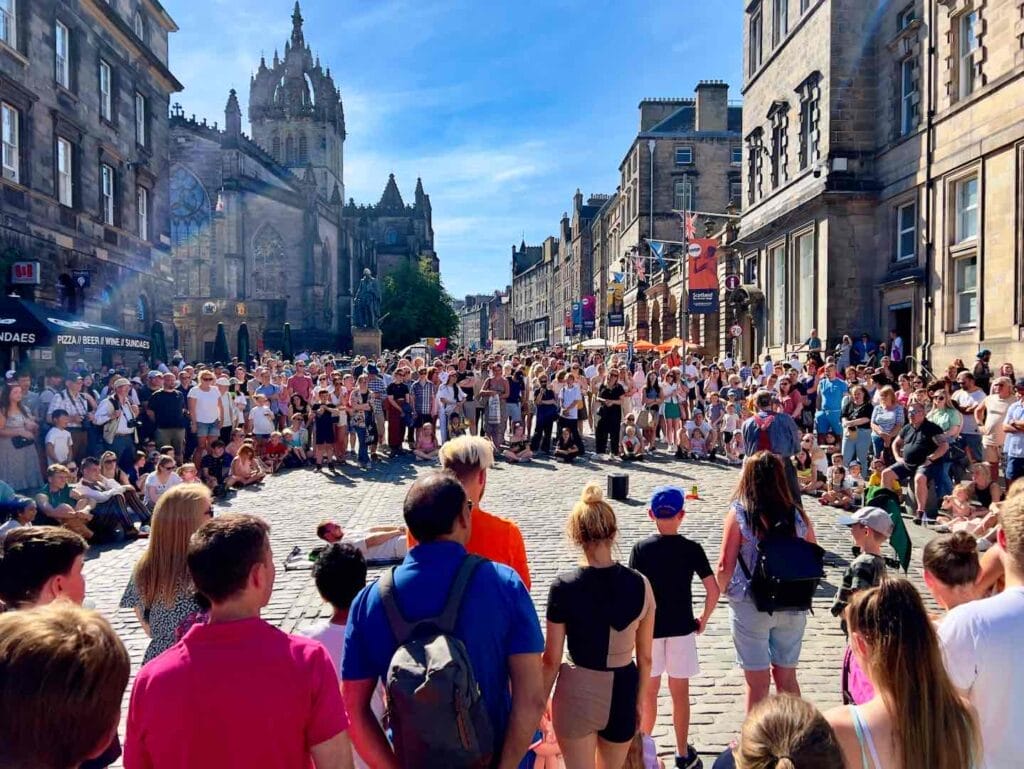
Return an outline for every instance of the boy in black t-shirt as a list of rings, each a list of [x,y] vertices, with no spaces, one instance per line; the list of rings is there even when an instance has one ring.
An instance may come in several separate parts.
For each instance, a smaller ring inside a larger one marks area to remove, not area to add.
[[[204,483],[213,491],[216,496],[222,495],[225,491],[224,481],[231,461],[225,452],[225,444],[217,438],[211,445],[211,451],[205,454],[201,463],[201,477]]]
[[[707,557],[701,545],[677,533],[685,515],[684,505],[685,493],[677,487],[665,486],[655,489],[651,499],[649,513],[659,532],[638,542],[631,551],[629,565],[646,576],[651,584],[657,605],[655,621],[651,676],[656,680],[648,687],[642,715],[641,731],[650,734],[657,716],[657,700],[662,674],[668,672],[677,747],[675,766],[681,769],[701,769],[702,764],[688,738],[690,710],[689,679],[699,673],[696,636],[702,632],[719,599],[720,591]],[[693,614],[691,582],[695,574],[701,579],[706,591],[703,613],[698,620]]]

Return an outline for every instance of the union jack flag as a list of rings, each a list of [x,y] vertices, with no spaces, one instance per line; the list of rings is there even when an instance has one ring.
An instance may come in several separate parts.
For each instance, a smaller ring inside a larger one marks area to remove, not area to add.
[[[637,278],[641,281],[645,280],[645,276],[644,257],[638,253],[633,255]]]
[[[696,238],[695,217],[687,211],[683,215],[683,220],[684,240],[688,242],[693,240]]]

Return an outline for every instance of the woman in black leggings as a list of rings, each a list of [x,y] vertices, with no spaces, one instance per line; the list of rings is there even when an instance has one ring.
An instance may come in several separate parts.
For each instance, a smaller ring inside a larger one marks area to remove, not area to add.
[[[598,389],[595,402],[597,410],[596,441],[596,452],[600,455],[607,454],[606,449],[610,438],[611,446],[611,454],[618,456],[620,452],[620,430],[623,418],[622,409],[622,403],[625,396],[625,389],[619,381],[619,374],[617,370],[611,369]]]
[[[558,575],[550,589],[547,610],[547,639],[543,658],[546,692],[557,676],[552,707],[553,724],[567,769],[594,769],[599,754],[602,767],[622,767],[638,725],[638,703],[650,681],[653,630],[655,607],[651,586],[643,575],[615,561],[611,553],[617,532],[616,517],[597,484],[588,484],[569,516],[567,529],[570,540],[582,549],[587,565]],[[568,660],[563,663],[563,647],[568,644]]]

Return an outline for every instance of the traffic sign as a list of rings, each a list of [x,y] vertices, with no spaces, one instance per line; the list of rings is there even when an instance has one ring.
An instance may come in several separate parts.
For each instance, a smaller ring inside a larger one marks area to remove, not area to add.
[[[737,289],[741,283],[741,279],[739,275],[735,274],[730,274],[725,277],[724,285],[726,289],[731,291]]]
[[[743,335],[743,330],[742,326],[738,325],[734,325],[730,327],[730,335],[734,338],[738,338]]]

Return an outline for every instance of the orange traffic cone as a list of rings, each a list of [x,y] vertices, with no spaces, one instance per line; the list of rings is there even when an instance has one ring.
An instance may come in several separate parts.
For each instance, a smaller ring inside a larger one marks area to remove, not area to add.
[[[686,495],[686,499],[693,500],[700,500],[697,484],[693,484],[690,493]]]

